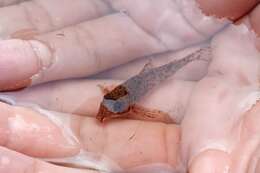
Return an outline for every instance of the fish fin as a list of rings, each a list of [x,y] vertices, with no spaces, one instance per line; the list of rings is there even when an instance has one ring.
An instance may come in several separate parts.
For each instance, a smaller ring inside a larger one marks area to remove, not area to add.
[[[140,73],[144,73],[149,71],[153,68],[154,68],[153,62],[151,61],[153,61],[152,58],[149,58],[148,62],[146,63],[140,72]]]

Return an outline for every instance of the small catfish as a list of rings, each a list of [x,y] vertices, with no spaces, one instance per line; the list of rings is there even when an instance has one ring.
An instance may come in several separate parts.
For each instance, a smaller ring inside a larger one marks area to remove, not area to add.
[[[125,81],[125,82],[119,85],[111,91],[109,93],[105,94],[102,101],[96,118],[103,123],[104,120],[123,116],[133,108],[134,104],[147,94],[151,89],[160,84],[168,78],[175,74],[177,71],[190,62],[197,60],[205,60],[205,53],[209,52],[210,48],[206,47],[198,50],[194,52],[179,60],[173,61],[161,66],[153,68],[151,62],[147,63],[144,67],[142,71],[138,74]]]

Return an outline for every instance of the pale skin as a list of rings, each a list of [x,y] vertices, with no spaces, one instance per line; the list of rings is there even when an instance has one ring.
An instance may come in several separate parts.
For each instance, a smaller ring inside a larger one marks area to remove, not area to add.
[[[68,0],[28,1],[24,4],[18,5],[18,1],[1,1],[0,16],[14,16],[0,21],[1,25],[6,26],[1,34],[2,39],[21,38],[25,40],[5,40],[0,42],[0,66],[6,68],[1,68],[0,89],[5,90],[14,89],[31,84],[42,83],[35,87],[17,92],[8,92],[18,104],[29,102],[37,104],[48,110],[54,111],[55,116],[71,119],[70,123],[66,125],[75,135],[79,142],[72,138],[66,139],[63,129],[41,113],[27,107],[0,103],[1,120],[0,133],[0,160],[1,164],[0,172],[12,173],[21,172],[33,173],[44,172],[100,172],[93,170],[83,170],[53,165],[36,158],[63,157],[76,155],[81,149],[93,153],[103,154],[109,158],[126,171],[130,171],[137,167],[145,165],[164,164],[176,169],[183,163],[190,173],[206,173],[211,172],[224,173],[228,168],[231,173],[244,172],[253,169],[248,160],[258,153],[259,123],[260,103],[241,115],[235,112],[226,119],[226,114],[234,104],[233,100],[223,105],[215,102],[220,96],[229,99],[235,98],[242,99],[240,95],[245,87],[253,88],[258,85],[259,74],[254,69],[255,65],[260,64],[255,47],[260,48],[260,42],[256,40],[254,44],[245,37],[229,42],[220,36],[211,43],[216,45],[210,66],[207,71],[208,64],[194,64],[179,72],[177,79],[173,78],[152,92],[140,102],[142,106],[153,109],[158,109],[171,114],[174,120],[170,122],[168,117],[163,117],[159,120],[151,121],[126,119],[113,121],[102,125],[98,124],[95,118],[103,93],[99,85],[110,87],[119,84],[121,80],[114,80],[128,78],[134,72],[138,73],[142,65],[126,65],[130,72],[121,76],[114,76],[113,70],[103,76],[111,79],[96,80],[84,79],[67,80],[51,83],[43,84],[48,81],[88,76],[119,65],[143,56],[165,52],[171,45],[166,45],[152,34],[148,34],[135,25],[132,19],[115,12],[117,7],[113,7],[104,1],[78,0],[73,2]],[[199,0],[201,7],[206,14],[230,18],[235,21],[243,22],[260,35],[260,5],[255,1],[240,0],[235,7],[231,1],[219,1]],[[43,52],[31,49],[36,40],[38,46],[38,40],[50,46],[52,51]],[[207,144],[211,145],[209,139],[214,140],[215,146],[233,143],[230,152],[218,147],[211,146],[205,148]],[[42,67],[47,67],[47,73],[37,76]],[[150,22],[143,23],[140,19],[142,28],[150,28]],[[105,27],[106,32],[117,33],[110,38],[103,33]],[[26,16],[23,8],[32,13],[31,17]],[[203,107],[199,103],[208,103],[207,108]],[[129,27],[136,32],[127,33]],[[239,141],[235,136],[241,131]],[[190,50],[185,49],[178,57]],[[164,56],[163,61],[168,62],[168,58]],[[233,34],[234,38],[240,38],[239,35]],[[55,54],[55,62],[50,54]],[[40,64],[39,57],[44,57]],[[73,63],[70,59],[77,57]],[[19,22],[10,19],[15,17]],[[59,8],[62,1],[63,8]],[[234,121],[238,116],[240,120]],[[77,8],[77,13],[72,12]],[[115,72],[120,72],[120,67]],[[155,62],[156,65],[163,62]],[[40,22],[37,17],[41,18]]]

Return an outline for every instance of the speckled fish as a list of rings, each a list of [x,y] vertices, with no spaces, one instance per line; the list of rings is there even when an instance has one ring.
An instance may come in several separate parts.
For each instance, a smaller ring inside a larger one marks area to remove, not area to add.
[[[152,68],[150,63],[146,64],[142,71],[138,74],[125,81],[125,82],[119,85],[110,92],[104,96],[103,101],[102,101],[96,118],[102,122],[106,119],[114,118],[119,117],[128,112],[134,104],[142,98],[149,91],[156,86],[160,84],[168,78],[175,74],[177,71],[190,62],[196,60],[204,60],[201,58],[206,57],[201,55],[211,50],[207,47],[196,51],[193,53],[179,60],[176,60],[161,66]]]

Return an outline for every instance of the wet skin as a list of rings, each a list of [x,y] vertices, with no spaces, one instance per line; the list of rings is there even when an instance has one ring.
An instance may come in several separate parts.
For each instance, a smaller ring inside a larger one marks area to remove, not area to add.
[[[23,40],[5,40],[0,42],[0,65],[5,68],[0,69],[1,75],[0,86],[1,90],[6,90],[18,88],[32,84],[43,83],[37,87],[24,90],[19,92],[3,93],[13,97],[21,106],[11,106],[4,103],[0,104],[1,120],[1,167],[0,172],[27,172],[31,173],[42,172],[86,172],[86,171],[57,166],[41,161],[37,158],[73,156],[83,149],[92,153],[101,153],[107,156],[125,170],[130,170],[145,165],[151,165],[154,170],[167,169],[167,166],[155,167],[153,163],[164,163],[178,169],[180,154],[180,125],[133,120],[116,120],[104,126],[100,126],[94,119],[103,95],[98,88],[98,84],[106,83],[110,85],[117,85],[122,81],[104,80],[91,81],[87,80],[76,80],[62,81],[50,84],[42,84],[48,81],[74,78],[90,75],[132,60],[138,57],[146,56],[167,50],[158,41],[142,30],[128,17],[115,14],[116,6],[108,5],[100,1],[73,1],[66,1],[62,3],[64,8],[60,8],[60,1],[39,1],[35,4],[29,1],[21,6],[15,5],[0,9],[2,17],[1,24],[4,28],[1,33],[3,39],[12,37],[25,39]],[[187,129],[185,134],[191,134],[197,137],[195,142],[186,136],[187,144],[181,144],[187,149],[183,151],[188,158],[190,172],[210,172],[214,167],[217,172],[222,172],[231,164],[231,171],[236,172],[252,169],[240,156],[248,156],[247,153],[257,156],[258,150],[250,151],[255,148],[258,131],[259,104],[241,116],[241,123],[237,122],[232,125],[233,132],[223,130],[222,134],[235,134],[237,128],[242,126],[241,141],[233,141],[234,150],[228,154],[222,150],[209,148],[193,157],[185,152],[189,151],[200,150],[199,142],[207,144],[207,139],[204,132],[210,131],[215,133],[214,126],[204,126],[211,123],[213,119],[220,116],[207,112],[206,109],[198,111],[198,102],[211,103],[214,93],[218,93],[222,97],[229,98],[231,91],[228,91],[229,85],[237,83],[231,86],[239,89],[240,85],[252,86],[251,75],[245,75],[245,71],[252,68],[257,62],[246,61],[242,64],[251,64],[251,68],[243,68],[227,60],[231,55],[215,56],[226,58],[223,64],[219,63],[211,64],[211,69],[221,69],[225,64],[229,67],[223,71],[211,70],[215,73],[208,73],[205,69],[202,82],[192,81],[169,81],[145,98],[142,104],[168,111],[168,104],[174,114],[183,113],[187,109],[192,110],[189,116],[197,116],[197,119],[191,118],[203,124],[203,128],[195,128],[195,122],[188,126],[189,118],[185,115]],[[210,6],[213,2],[201,0],[201,7],[208,14],[214,13],[234,19],[240,18],[256,5],[256,1],[240,1],[236,7],[242,6],[244,8],[232,8],[232,1],[214,1],[214,7]],[[235,52],[241,52],[237,56],[243,57],[239,60],[244,62],[244,57],[252,57],[253,48],[244,42],[240,48],[238,39],[232,45],[239,47],[232,47]],[[247,24],[259,34],[259,5],[245,19]],[[24,102],[32,102],[54,112],[49,117],[44,113],[29,107],[24,107]],[[216,104],[207,104],[208,111],[212,107],[217,111],[224,109]],[[218,125],[219,129],[225,129],[222,124],[231,121],[233,116],[229,116],[230,120],[220,121]],[[211,87],[215,85],[217,89],[223,89],[223,93],[213,92],[210,96]],[[71,129],[79,141],[70,135],[70,131],[59,125],[60,120],[67,129]],[[117,34],[103,39],[111,34],[101,35],[105,29]],[[215,49],[219,54],[229,51],[223,48]],[[195,71],[191,70],[189,74],[193,77],[199,79]],[[0,1],[4,6],[15,1]],[[84,22],[75,28],[61,29]],[[205,115],[205,111],[211,119],[202,118],[198,115]],[[222,141],[235,139],[227,135]],[[150,27],[149,20],[145,20],[144,26]],[[56,117],[59,121],[53,121],[50,117]],[[77,57],[76,61],[71,62],[71,58]],[[232,71],[232,78],[226,73]],[[37,41],[24,41],[33,38]],[[77,13],[66,11],[68,10],[75,11],[77,8]],[[252,163],[258,161],[252,157]],[[31,13],[28,18],[25,12]],[[90,20],[91,24],[84,23]],[[174,97],[180,100],[175,102]],[[45,68],[48,72],[42,72]],[[89,170],[87,172],[99,172]],[[44,19],[39,22],[38,18]],[[37,32],[32,31],[37,28]],[[189,95],[193,95],[192,100]],[[223,44],[229,41],[225,40]],[[206,91],[207,95],[203,95]]]

